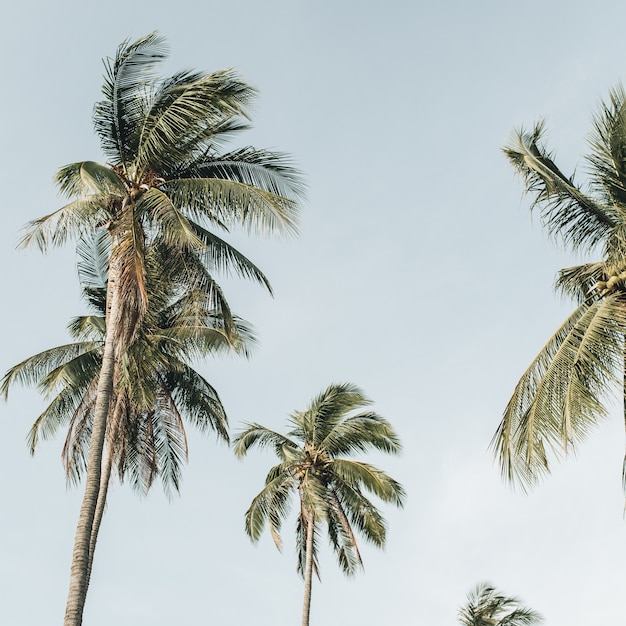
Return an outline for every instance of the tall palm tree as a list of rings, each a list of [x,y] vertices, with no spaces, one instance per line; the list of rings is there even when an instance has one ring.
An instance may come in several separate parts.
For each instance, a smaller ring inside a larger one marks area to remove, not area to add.
[[[533,610],[522,606],[521,601],[515,597],[504,596],[488,583],[482,583],[477,585],[475,589],[468,594],[467,603],[459,610],[459,622],[464,626],[532,626],[540,624],[543,620],[540,614]]]
[[[544,127],[540,122],[530,132],[518,131],[514,145],[505,149],[506,156],[524,179],[534,208],[538,210],[547,231],[572,251],[597,254],[597,260],[561,270],[556,281],[556,288],[576,301],[576,309],[548,340],[519,381],[492,442],[504,477],[526,489],[550,471],[550,460],[568,454],[607,414],[606,400],[617,388],[626,401],[625,337],[626,329],[626,95],[622,87],[612,91],[595,119],[587,160],[588,180],[584,187],[560,171],[543,141]]]
[[[89,566],[90,571],[111,473],[114,466],[122,482],[127,477],[132,486],[141,493],[147,493],[156,477],[160,477],[166,492],[178,491],[182,464],[188,453],[184,420],[203,431],[212,430],[223,440],[229,441],[226,413],[215,389],[189,365],[189,360],[227,350],[247,354],[247,346],[253,339],[248,328],[237,318],[232,319],[238,335],[224,333],[222,322],[210,308],[210,302],[191,298],[188,292],[171,297],[172,283],[188,275],[179,276],[175,266],[169,267],[170,273],[162,273],[167,265],[155,258],[162,250],[156,247],[147,252],[147,283],[153,296],[136,338],[116,367],[112,401],[107,422],[102,474],[90,545]],[[98,233],[79,242],[79,272],[84,296],[94,314],[75,318],[68,327],[74,343],[50,349],[26,359],[8,371],[0,383],[0,393],[6,397],[12,383],[37,385],[50,402],[31,428],[28,438],[33,455],[40,439],[48,439],[67,426],[63,457],[68,482],[78,483],[85,471],[95,403],[95,392],[102,362],[102,350],[106,331],[105,302],[110,241],[102,228]]]
[[[372,449],[394,454],[401,450],[399,439],[388,421],[376,413],[364,409],[371,403],[360,389],[350,384],[333,384],[313,400],[305,412],[293,412],[289,418],[291,429],[285,436],[258,424],[251,424],[233,440],[236,456],[244,457],[252,446],[271,447],[281,462],[269,470],[263,490],[253,500],[246,514],[245,528],[252,541],[258,541],[267,522],[276,546],[281,549],[280,528],[289,511],[290,498],[297,492],[299,503],[296,532],[298,555],[298,571],[304,578],[303,626],[308,626],[309,620],[313,570],[318,574],[318,540],[322,524],[326,525],[328,536],[342,570],[347,575],[353,574],[362,563],[355,530],[375,545],[382,548],[386,538],[386,526],[382,515],[362,491],[371,492],[383,501],[403,506],[404,489],[383,471],[369,464],[348,458],[352,454]]]
[[[112,400],[115,368],[131,345],[147,311],[150,294],[146,285],[146,252],[156,244],[169,248],[168,261],[182,266],[199,260],[212,270],[228,269],[268,287],[269,283],[257,267],[208,228],[226,231],[237,224],[251,231],[293,232],[302,186],[297,173],[282,155],[247,147],[222,154],[220,148],[227,139],[246,128],[246,109],[255,92],[230,69],[210,74],[184,71],[159,81],[155,75],[156,66],[167,56],[164,40],[155,32],[135,42],[122,42],[114,58],[107,60],[102,99],[94,108],[94,125],[108,164],[84,161],[61,167],[55,180],[70,202],[57,211],[31,223],[23,242],[45,249],[51,245],[59,245],[98,226],[105,226],[111,239],[106,302],[106,331],[95,403],[85,483],[85,493],[78,520],[73,553],[65,626],[80,626],[87,590],[90,543],[98,495],[107,418]],[[231,331],[228,309],[220,291],[208,273],[202,280],[197,276],[189,288],[204,290],[213,300],[224,321],[227,333]]]

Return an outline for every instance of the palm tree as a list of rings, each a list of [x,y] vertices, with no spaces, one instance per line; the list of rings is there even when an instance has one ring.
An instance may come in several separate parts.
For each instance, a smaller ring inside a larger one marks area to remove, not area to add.
[[[264,488],[253,500],[246,514],[245,528],[252,541],[258,541],[267,522],[276,546],[281,549],[280,529],[283,521],[288,514],[290,498],[297,491],[299,503],[296,532],[298,556],[298,571],[304,578],[303,626],[308,626],[309,619],[313,570],[318,574],[318,540],[322,523],[326,524],[329,539],[344,574],[351,575],[362,563],[355,530],[375,545],[382,548],[386,538],[386,526],[382,515],[362,491],[371,492],[385,502],[403,506],[404,489],[383,471],[367,463],[346,458],[354,453],[373,449],[392,454],[399,452],[401,447],[398,437],[387,420],[373,412],[362,410],[371,403],[359,388],[350,384],[333,384],[313,400],[306,411],[292,413],[288,421],[292,428],[285,436],[257,424],[251,424],[233,440],[237,457],[244,457],[253,445],[272,448],[281,462],[269,470]]]
[[[107,421],[102,474],[90,545],[89,568],[90,574],[98,531],[105,507],[107,490],[114,465],[121,482],[127,477],[134,489],[145,494],[159,476],[166,492],[178,491],[182,464],[187,458],[188,452],[184,421],[191,423],[201,431],[213,430],[222,440],[229,441],[226,413],[215,389],[188,364],[188,360],[227,350],[247,354],[247,344],[254,340],[247,326],[236,317],[233,321],[238,335],[224,333],[222,322],[209,307],[211,302],[191,299],[188,292],[171,298],[171,285],[180,278],[174,266],[169,268],[173,273],[163,274],[165,263],[154,258],[163,251],[153,247],[147,254],[147,283],[153,296],[136,338],[116,368],[110,414]],[[79,242],[79,272],[84,296],[94,314],[75,318],[68,327],[73,343],[48,350],[28,358],[9,370],[0,383],[0,393],[6,397],[13,383],[36,385],[51,401],[35,422],[28,436],[30,450],[33,455],[40,439],[48,439],[67,426],[63,457],[68,482],[78,483],[85,471],[95,403],[95,392],[102,362],[102,349],[106,330],[105,309],[109,238],[101,228],[98,233]]]
[[[108,162],[107,166],[88,160],[61,167],[55,180],[70,202],[57,211],[31,223],[22,244],[34,244],[45,249],[104,225],[111,239],[106,300],[106,332],[96,394],[85,482],[85,493],[78,520],[73,553],[65,626],[80,626],[87,589],[90,542],[98,496],[107,418],[112,400],[115,368],[135,339],[149,305],[150,295],[146,280],[146,255],[152,246],[168,248],[168,262],[184,267],[202,262],[211,271],[230,270],[270,288],[268,281],[257,267],[208,228],[226,231],[233,225],[268,232],[294,232],[299,199],[303,190],[297,173],[282,155],[248,147],[221,154],[222,143],[245,128],[246,109],[255,92],[230,69],[210,74],[184,71],[158,81],[154,69],[167,56],[164,40],[155,32],[133,43],[122,42],[114,59],[107,60],[102,99],[94,108],[94,125]],[[233,330],[228,306],[208,271],[204,275],[194,272],[190,290],[202,290],[211,298],[228,334]]]
[[[504,477],[525,489],[549,472],[551,460],[567,454],[607,415],[606,399],[617,387],[626,399],[625,339],[626,327],[626,95],[623,88],[616,88],[595,119],[587,161],[589,177],[584,187],[560,171],[543,142],[544,126],[539,122],[531,132],[517,131],[515,144],[505,149],[507,157],[526,182],[527,191],[532,197],[532,208],[538,209],[547,231],[572,251],[597,254],[597,260],[561,270],[556,281],[556,288],[576,301],[576,308],[544,346],[519,381],[492,442]]]
[[[543,619],[540,614],[533,610],[523,607],[520,600],[515,597],[508,597],[501,594],[491,585],[487,583],[482,583],[477,585],[475,589],[468,594],[466,605],[459,610],[459,622],[464,626],[533,626],[541,623]]]

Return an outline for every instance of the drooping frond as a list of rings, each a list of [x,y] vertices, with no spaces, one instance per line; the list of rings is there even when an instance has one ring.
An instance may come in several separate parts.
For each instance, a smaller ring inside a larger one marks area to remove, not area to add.
[[[390,502],[399,507],[403,506],[405,492],[401,485],[382,470],[370,464],[352,459],[335,458],[332,462],[332,474],[343,484],[349,485],[359,490],[363,489],[375,495],[385,502]]]
[[[305,576],[306,554],[306,540],[308,527],[310,523],[307,513],[301,505],[300,513],[297,518],[296,531],[297,572],[303,577]],[[317,520],[313,520],[313,539],[312,562],[312,570],[321,582],[319,567],[319,541],[320,525]]]
[[[123,182],[113,169],[108,166],[91,161],[82,161],[64,166],[59,169],[55,177],[55,181],[61,194],[69,198],[79,198],[91,195],[125,197],[127,190]]]
[[[602,262],[588,263],[562,269],[559,271],[555,285],[556,290],[573,299],[579,304],[587,300],[598,297],[603,292],[602,283],[608,280],[606,264]]]
[[[26,386],[32,386],[39,385],[45,393],[53,393],[57,386],[71,380],[68,367],[78,360],[87,358],[92,367],[99,357],[94,355],[94,351],[98,351],[101,346],[100,342],[78,342],[80,343],[69,344],[41,352],[26,359],[8,370],[0,383],[0,395],[6,399],[11,385],[18,384]],[[85,365],[75,367],[73,372],[84,371]]]
[[[504,152],[517,171],[525,180],[527,191],[532,197],[532,208],[539,208],[544,226],[551,235],[560,237],[564,243],[574,249],[589,250],[602,241],[607,234],[618,222],[619,216],[612,207],[599,202],[581,190],[572,179],[563,174],[555,164],[552,156],[541,143],[544,130],[543,123],[538,123],[531,132],[526,132],[522,129],[515,134],[515,142],[513,146],[505,148]]]
[[[85,234],[77,243],[76,249],[79,259],[77,267],[80,283],[84,289],[106,291],[108,276],[111,247],[111,241],[108,232],[103,228],[98,228]],[[98,312],[104,314],[105,308],[98,308]]]
[[[50,214],[27,223],[24,233],[17,247],[28,247],[33,245],[45,252],[51,246],[55,247],[63,245],[68,239],[77,239],[95,227],[102,221],[106,221],[108,208],[113,199],[109,196],[91,195],[71,202],[60,209]]]
[[[341,570],[347,575],[353,575],[363,564],[357,543],[357,540],[340,500],[334,491],[329,494],[329,503],[326,516],[328,534],[330,543],[336,555]]]
[[[264,488],[253,500],[245,516],[245,531],[253,541],[258,542],[267,522],[269,523],[271,534],[278,549],[283,548],[280,533],[282,522],[288,514],[290,509],[290,495],[295,486],[293,478],[286,464],[281,464],[272,468],[268,474]]]
[[[256,446],[260,448],[271,447],[280,459],[293,458],[293,455],[298,454],[299,446],[291,439],[277,432],[268,429],[258,424],[250,423],[245,430],[239,433],[233,440],[234,450],[237,457],[243,458],[252,447]]]
[[[492,441],[492,446],[499,460],[504,478],[525,488],[532,486],[541,475],[549,472],[549,453],[560,456],[586,436],[591,427],[607,414],[603,400],[622,380],[626,319],[625,296],[617,291],[596,302],[582,303],[550,339],[521,378],[505,411],[501,424]]]

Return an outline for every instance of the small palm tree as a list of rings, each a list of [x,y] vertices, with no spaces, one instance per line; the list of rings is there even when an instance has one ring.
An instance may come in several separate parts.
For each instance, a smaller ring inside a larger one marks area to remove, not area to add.
[[[345,574],[353,574],[362,563],[356,537],[357,531],[377,547],[383,547],[386,537],[386,526],[382,515],[362,491],[371,492],[385,502],[402,506],[405,493],[400,484],[376,467],[347,457],[371,449],[393,454],[398,453],[401,447],[398,437],[387,420],[373,412],[362,410],[371,403],[359,388],[350,384],[333,384],[313,400],[306,411],[292,413],[288,421],[292,428],[285,436],[257,424],[251,424],[233,440],[237,457],[244,457],[252,446],[271,447],[281,461],[268,472],[265,486],[252,502],[246,514],[245,528],[252,541],[258,541],[267,523],[277,548],[281,548],[280,528],[289,511],[290,498],[297,492],[299,503],[296,531],[298,555],[298,571],[304,578],[303,626],[308,626],[310,609],[313,570],[318,574],[318,540],[322,524],[326,525],[330,543]]]
[[[491,585],[487,583],[482,583],[477,585],[475,589],[468,594],[467,603],[459,610],[459,622],[464,626],[532,626],[540,624],[543,620],[540,614],[533,610],[522,606],[518,598],[505,596],[500,593]]]
[[[613,91],[594,121],[594,130],[590,142],[591,152],[587,158],[589,181],[583,188],[557,167],[543,142],[544,126],[539,122],[531,132],[519,131],[514,144],[505,149],[506,156],[524,179],[534,207],[539,210],[545,229],[572,251],[598,254],[597,260],[561,270],[556,283],[556,288],[577,302],[574,311],[548,340],[519,381],[492,442],[505,478],[526,488],[550,471],[550,462],[572,451],[607,414],[606,400],[615,389],[626,399],[626,95],[622,87]],[[626,418],[626,403],[622,409]]]

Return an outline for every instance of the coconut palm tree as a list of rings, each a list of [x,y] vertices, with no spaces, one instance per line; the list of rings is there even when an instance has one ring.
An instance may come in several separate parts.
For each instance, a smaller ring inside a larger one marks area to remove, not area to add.
[[[467,603],[459,610],[459,622],[464,626],[533,626],[541,623],[543,619],[540,614],[533,610],[522,606],[521,602],[518,598],[505,596],[500,593],[491,585],[487,583],[482,583],[477,585],[475,589],[468,594]]]
[[[111,241],[106,300],[106,332],[97,388],[85,480],[85,493],[78,520],[73,553],[65,626],[80,626],[87,589],[90,541],[97,502],[107,419],[112,401],[115,368],[133,342],[148,309],[150,295],[146,279],[146,255],[151,246],[160,245],[169,248],[169,262],[184,265],[200,261],[212,270],[229,270],[269,287],[268,281],[256,266],[214,233],[215,229],[225,231],[235,225],[254,231],[293,233],[302,186],[297,173],[282,155],[247,147],[224,153],[221,148],[227,139],[245,129],[246,109],[255,92],[230,69],[210,74],[184,71],[159,81],[154,72],[166,55],[164,40],[155,32],[135,42],[122,42],[114,58],[107,60],[102,99],[94,108],[94,125],[108,164],[84,161],[61,167],[56,178],[60,190],[70,201],[59,210],[31,223],[22,242],[46,249],[101,226],[106,228]],[[224,321],[226,333],[233,327],[222,294],[213,281],[198,280],[188,288],[205,290]]]
[[[232,318],[237,335],[224,331],[222,322],[209,307],[210,301],[193,300],[187,291],[172,297],[172,283],[188,274],[179,277],[176,266],[170,266],[170,274],[162,274],[167,264],[155,258],[162,250],[155,246],[146,254],[147,283],[153,296],[136,338],[117,366],[113,388],[113,398],[107,423],[101,480],[90,545],[89,566],[90,571],[110,478],[114,466],[121,481],[127,479],[136,490],[145,494],[158,476],[167,492],[178,491],[182,464],[188,453],[184,421],[196,426],[200,431],[213,431],[228,443],[227,417],[217,392],[188,362],[192,359],[230,350],[247,355],[247,345],[254,340],[247,326],[237,318]],[[79,272],[84,296],[94,314],[75,318],[68,327],[73,343],[48,350],[28,358],[9,370],[0,383],[0,394],[7,396],[10,386],[15,383],[37,385],[50,402],[31,428],[28,438],[30,450],[33,455],[39,441],[54,436],[63,426],[68,428],[62,455],[68,481],[77,484],[87,468],[87,454],[92,427],[96,388],[102,361],[102,351],[106,330],[105,309],[109,238],[102,228],[98,233],[79,242]]]
[[[590,153],[587,157],[588,180],[584,187],[560,171],[543,141],[544,127],[540,122],[529,132],[517,131],[514,144],[505,149],[506,156],[524,179],[534,208],[539,211],[547,232],[573,251],[597,255],[596,260],[561,270],[556,281],[556,288],[577,302],[574,311],[548,340],[519,381],[492,442],[504,477],[526,489],[550,471],[550,462],[568,453],[607,415],[607,397],[617,389],[626,401],[625,339],[626,327],[626,94],[621,86],[611,92],[610,97],[594,120],[594,129],[590,139]]]
[[[246,514],[245,528],[252,541],[258,541],[267,523],[277,548],[281,548],[280,528],[289,511],[290,498],[297,492],[299,501],[296,531],[298,556],[298,571],[304,578],[303,626],[308,626],[309,619],[313,570],[318,574],[318,540],[322,525],[326,525],[330,543],[345,574],[353,574],[362,563],[356,537],[357,531],[377,547],[383,547],[386,537],[386,524],[381,514],[363,492],[371,492],[383,501],[402,506],[404,495],[403,487],[383,471],[366,463],[348,458],[355,453],[373,449],[392,454],[399,452],[401,446],[397,435],[387,420],[375,413],[364,409],[371,403],[360,389],[350,384],[333,384],[313,400],[306,411],[292,413],[289,419],[290,431],[285,436],[258,424],[248,424],[246,429],[234,438],[234,447],[237,457],[244,457],[252,446],[272,448],[280,460],[279,464],[270,469],[263,489],[253,500]]]

